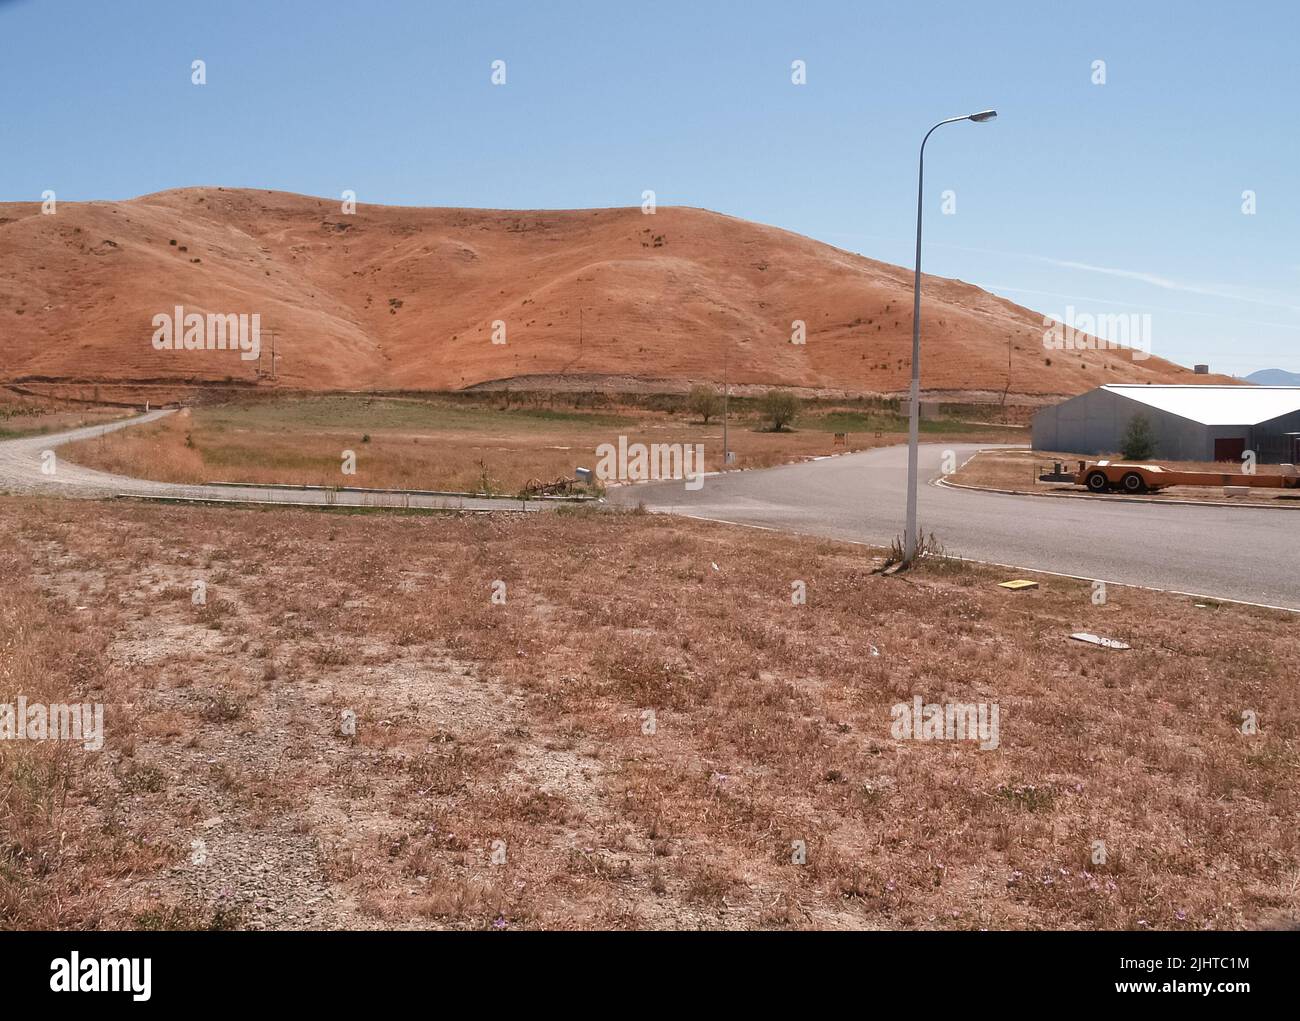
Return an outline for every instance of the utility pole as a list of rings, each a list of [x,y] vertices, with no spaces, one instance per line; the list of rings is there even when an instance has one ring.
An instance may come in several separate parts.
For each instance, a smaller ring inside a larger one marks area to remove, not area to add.
[[[724,350],[724,406],[723,437],[724,456],[723,465],[724,471],[730,459],[728,433],[728,400],[729,396],[728,375],[728,365],[729,345]]]
[[[270,367],[269,371],[261,371],[260,364],[262,360],[259,355],[259,375],[274,380],[275,378],[275,332],[274,328],[269,327],[264,331],[270,341]]]
[[[1001,413],[1003,422],[1006,421],[1005,407],[1010,385],[1012,372],[1012,341],[1013,335],[1009,334],[1008,339],[1008,369],[1007,380],[1001,404]]]

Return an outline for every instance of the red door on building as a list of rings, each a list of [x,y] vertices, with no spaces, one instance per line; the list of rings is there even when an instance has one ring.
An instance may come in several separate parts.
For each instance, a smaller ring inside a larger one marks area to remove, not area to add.
[[[1216,438],[1214,442],[1214,461],[1229,461],[1240,462],[1245,449],[1245,438]]]

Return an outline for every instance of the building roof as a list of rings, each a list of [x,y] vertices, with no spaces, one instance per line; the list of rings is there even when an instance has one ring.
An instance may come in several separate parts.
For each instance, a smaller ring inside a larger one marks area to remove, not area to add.
[[[1100,388],[1159,410],[1206,425],[1255,425],[1300,410],[1300,386],[1279,386],[1167,384],[1138,385],[1108,384]]]

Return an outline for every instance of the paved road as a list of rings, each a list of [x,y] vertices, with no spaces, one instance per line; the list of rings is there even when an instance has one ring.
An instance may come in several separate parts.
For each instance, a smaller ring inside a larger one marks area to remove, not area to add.
[[[1153,504],[1102,498],[1072,499],[1003,495],[923,484],[919,496],[919,521],[923,532],[933,531],[949,553],[980,560],[1090,578],[1300,609],[1300,511]],[[906,494],[906,447],[897,446],[764,470],[709,476],[700,490],[688,493],[681,482],[641,484],[611,490],[610,501],[629,506],[642,501],[648,509],[885,545],[901,534]],[[959,463],[986,445],[922,444],[921,449],[922,480],[937,478],[943,450],[954,449]]]
[[[0,442],[0,492],[55,495],[76,498],[103,498],[123,494],[137,497],[259,504],[267,503],[349,507],[386,507],[457,510],[540,510],[549,505],[544,502],[526,502],[510,499],[486,499],[381,491],[313,490],[267,487],[231,487],[212,485],[186,485],[129,478],[76,465],[58,456],[59,445],[156,420],[173,411],[161,410],[115,422],[57,433]],[[53,473],[42,472],[42,466],[51,463],[45,452],[53,452]]]
[[[1300,511],[1133,503],[1099,498],[1076,500],[994,494],[925,485],[919,495],[921,529],[935,532],[948,552],[985,561],[1106,580],[1300,609]],[[649,509],[885,545],[900,534],[905,504],[906,448],[899,446],[770,469],[709,476],[700,491],[688,492],[680,481],[614,488],[609,502],[628,506],[642,501]],[[171,412],[157,411],[133,418],[61,433],[0,442],[0,492],[103,498],[118,495],[227,502],[470,510],[543,509],[543,503],[420,494],[185,485],[129,478],[78,466],[56,456],[60,444],[155,420]],[[924,444],[921,448],[922,478],[935,479],[944,449],[954,449],[959,462],[985,446]],[[55,451],[54,473],[41,472],[45,451]]]

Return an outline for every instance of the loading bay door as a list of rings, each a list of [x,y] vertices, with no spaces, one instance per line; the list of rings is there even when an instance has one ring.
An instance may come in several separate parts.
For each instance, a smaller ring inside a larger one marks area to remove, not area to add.
[[[1215,462],[1226,461],[1240,461],[1245,449],[1245,438],[1216,438],[1214,442],[1214,458]]]

